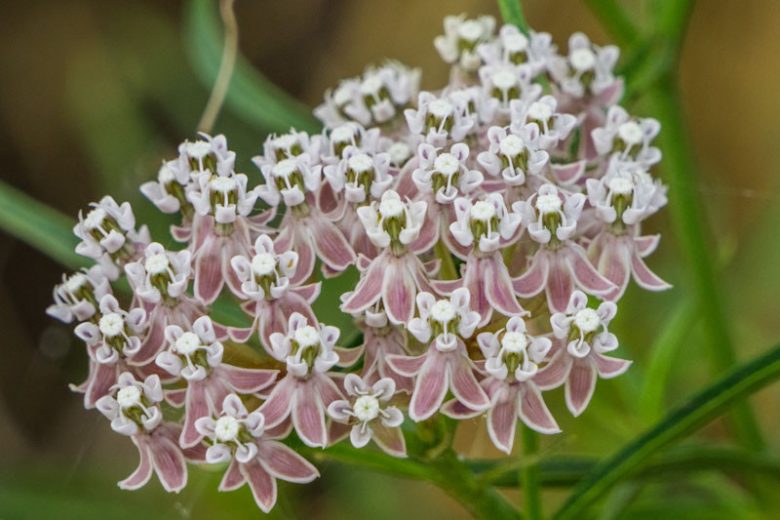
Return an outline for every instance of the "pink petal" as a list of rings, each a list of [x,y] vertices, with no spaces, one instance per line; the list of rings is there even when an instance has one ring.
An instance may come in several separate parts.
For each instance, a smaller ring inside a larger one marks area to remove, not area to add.
[[[442,404],[447,391],[447,362],[444,356],[435,353],[429,354],[417,378],[415,387],[409,407],[409,417],[417,422],[424,420],[432,416]]]
[[[300,438],[307,446],[316,447],[325,447],[327,443],[327,432],[325,422],[325,412],[323,404],[311,380],[298,384],[295,392],[292,413],[293,425]]]
[[[431,284],[439,295],[448,295],[457,289],[463,286],[463,280],[457,279],[459,280],[432,280]]]
[[[546,255],[542,252],[535,254],[532,260],[529,269],[521,276],[513,280],[512,284],[516,295],[523,298],[529,298],[538,294],[543,290],[548,279],[549,263]]]
[[[565,312],[571,295],[574,289],[574,285],[572,276],[564,258],[558,255],[551,255],[549,258],[549,271],[546,289],[547,297],[550,308],[552,312]]]
[[[462,285],[468,289],[471,296],[469,305],[471,310],[479,313],[481,318],[480,325],[486,325],[492,315],[492,307],[486,294],[487,276],[485,272],[485,266],[486,262],[479,258],[470,256],[466,263]]]
[[[198,252],[197,258],[195,264],[195,295],[197,299],[206,304],[212,303],[220,293],[224,284],[224,279],[222,275],[222,254],[221,241],[210,237],[203,245]]]
[[[265,470],[256,458],[248,463],[239,465],[240,470],[249,486],[251,490],[256,503],[263,512],[268,513],[275,505],[277,493],[276,482],[274,478]]]
[[[324,408],[331,404],[332,402],[345,399],[345,397],[333,379],[324,375],[319,376],[315,381],[316,390],[322,402]],[[334,374],[333,377],[337,377]]]
[[[275,381],[278,371],[274,370],[256,369],[242,368],[222,363],[219,368],[220,373],[226,378],[227,382],[235,392],[249,394],[257,392],[269,386]]]
[[[165,392],[165,400],[175,407],[181,407],[185,403],[187,392],[185,387],[181,389],[176,389]]]
[[[219,485],[219,491],[231,491],[237,489],[243,484],[245,480],[240,468],[241,465],[234,458],[230,463]]]
[[[404,166],[396,179],[395,191],[399,194],[402,199],[408,198],[412,199],[416,196],[418,191],[416,184],[413,179],[412,173],[417,167],[418,162],[416,158],[411,158]]]
[[[457,361],[450,363],[451,388],[456,398],[465,405],[470,408],[477,410],[485,410],[490,406],[490,402],[487,396],[475,377],[473,369],[465,359],[458,359]]]
[[[560,429],[545,403],[541,394],[534,384],[525,384],[520,399],[519,414],[527,426],[541,433],[550,434],[560,432]]]
[[[540,388],[544,390],[556,388],[563,384],[568,377],[572,362],[570,356],[563,350],[561,350],[553,356],[550,362],[533,377],[533,382]]]
[[[593,394],[595,387],[597,373],[594,366],[587,360],[577,360],[572,364],[566,384],[565,391],[566,405],[574,416],[579,416],[584,410],[588,404]]]
[[[640,257],[645,257],[652,253],[657,247],[659,243],[660,239],[660,235],[656,235],[638,236],[633,239],[635,244],[636,249]]]
[[[179,442],[182,447],[191,447],[200,442],[202,436],[195,427],[195,421],[201,417],[205,417],[209,415],[209,410],[206,392],[206,386],[203,381],[191,381],[188,385],[186,395],[186,408],[183,428],[180,437]]]
[[[131,475],[118,483],[119,488],[127,490],[134,490],[143,487],[151,478],[153,469],[148,446],[144,443],[139,443],[134,436],[132,439],[138,449],[139,457],[139,465]]]
[[[292,231],[295,235],[294,249],[298,254],[298,262],[295,273],[290,280],[290,284],[295,285],[300,284],[309,278],[313,272],[316,258],[312,246],[308,240],[299,236],[297,231]],[[282,253],[279,249],[275,242],[275,252]]]
[[[424,354],[419,356],[391,355],[387,356],[386,360],[391,369],[403,376],[412,377],[416,375],[421,369],[426,360],[427,356]]]
[[[629,368],[632,363],[631,361],[607,356],[593,352],[593,358],[598,372],[601,377],[606,379],[618,376],[625,372]]]
[[[598,295],[607,293],[614,289],[614,285],[600,274],[592,265],[586,256],[584,249],[580,245],[572,244],[568,247],[569,253],[566,259],[571,273],[579,286],[589,293]]]
[[[254,327],[244,328],[232,327],[228,327],[228,334],[230,339],[238,343],[245,343],[249,340],[252,335],[254,331]]]
[[[312,236],[318,256],[330,267],[337,271],[342,271],[355,262],[356,258],[355,254],[351,246],[335,225],[328,221],[322,216],[310,218]]]
[[[629,252],[625,246],[625,242],[619,240],[611,239],[606,241],[603,249],[601,252],[598,264],[600,272],[617,287],[606,296],[609,301],[614,301],[620,298],[624,292],[627,286],[630,274],[629,265]]]
[[[392,456],[404,458],[407,457],[405,441],[403,434],[400,427],[391,428],[384,425],[378,420],[371,423],[372,437],[375,443],[384,451]]]
[[[659,291],[671,288],[671,285],[661,279],[656,274],[652,272],[638,254],[634,253],[631,259],[631,266],[634,279],[642,288],[653,291]]]
[[[313,283],[311,284],[305,285],[297,287],[291,289],[291,293],[292,293],[303,298],[306,302],[310,303],[314,301],[320,293],[321,287],[321,283]]]
[[[524,312],[523,308],[518,303],[513,291],[512,281],[499,252],[483,262],[484,268],[484,278],[487,291],[487,295],[490,305],[506,316],[520,315]]]
[[[130,360],[133,365],[144,365],[151,362],[161,350],[164,344],[165,339],[164,334],[165,325],[164,312],[159,309],[153,316],[149,330],[140,348]]]
[[[430,250],[439,239],[440,229],[438,219],[431,217],[430,213],[426,217],[421,228],[418,238],[409,245],[410,250],[417,254],[422,254]],[[431,211],[429,206],[429,212]]]
[[[352,426],[346,423],[342,423],[335,421],[330,421],[328,425],[328,438],[329,446],[334,445],[343,440],[349,435],[352,428]]]
[[[266,470],[275,477],[289,482],[304,483],[310,482],[319,476],[317,469],[305,459],[293,450],[279,442],[275,441],[263,441],[259,446],[259,457]]]
[[[177,492],[184,488],[187,482],[187,470],[185,460],[179,447],[172,441],[166,437],[160,436],[154,436],[149,443],[149,447],[153,464],[156,472],[165,490],[171,492]]]
[[[342,305],[342,311],[346,313],[353,314],[361,312],[376,302],[382,294],[382,286],[387,266],[386,257],[380,256],[373,260],[366,271],[362,275],[360,280],[355,290],[350,296]]]
[[[481,410],[473,410],[467,407],[456,399],[452,399],[444,403],[440,409],[441,413],[449,417],[459,420],[471,419],[480,415],[485,411]]]
[[[258,410],[264,415],[267,428],[271,428],[279,424],[290,415],[291,408],[297,380],[291,375],[287,375],[277,383],[267,400],[262,405]]]
[[[87,387],[85,393],[84,403],[86,408],[93,408],[97,400],[111,392],[111,387],[116,383],[117,377],[117,366],[114,364],[103,364],[95,362],[94,369],[90,374]]]
[[[334,349],[339,356],[339,360],[338,367],[349,367],[355,364],[360,358],[363,353],[363,347],[353,348],[349,348],[335,347]]]
[[[497,401],[488,413],[488,433],[495,446],[506,453],[510,453],[513,445],[518,414],[517,393],[515,389],[509,389],[508,395],[503,399]]]
[[[397,324],[406,323],[413,317],[414,311],[414,302],[416,294],[416,287],[414,281],[413,274],[408,271],[404,262],[397,261],[387,262],[382,288],[382,295],[383,301],[388,318],[391,322]]]
[[[554,178],[561,184],[566,185],[574,183],[580,178],[585,171],[586,161],[582,160],[567,164],[551,164],[551,170]]]

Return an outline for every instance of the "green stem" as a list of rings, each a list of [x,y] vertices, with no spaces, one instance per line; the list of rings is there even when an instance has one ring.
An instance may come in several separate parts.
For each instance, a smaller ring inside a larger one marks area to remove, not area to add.
[[[523,463],[521,463],[520,472],[521,491],[523,496],[525,509],[527,516],[530,520],[541,520],[543,517],[540,484],[540,476],[539,467],[535,459],[537,455],[538,447],[538,435],[524,424],[521,429]]]
[[[520,0],[498,0],[498,3],[502,18],[507,23],[515,25],[524,33],[528,33],[529,29],[526,19],[523,12],[522,1]]]
[[[457,272],[452,255],[443,240],[439,240],[435,246],[435,253],[441,262],[440,273],[441,278],[445,280],[454,280],[458,278]]]
[[[220,66],[217,75],[215,83],[206,106],[197,127],[198,131],[210,133],[226,97],[236,60],[238,47],[238,26],[233,8],[234,0],[220,0],[220,11],[224,28],[224,43]]]
[[[597,16],[603,25],[607,28],[611,35],[620,46],[624,47],[633,45],[637,40],[640,33],[625,11],[623,7],[614,0],[585,0],[590,8]]]

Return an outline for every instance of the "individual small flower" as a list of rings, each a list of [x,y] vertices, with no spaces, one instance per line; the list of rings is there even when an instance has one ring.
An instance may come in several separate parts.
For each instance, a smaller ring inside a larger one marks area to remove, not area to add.
[[[477,52],[477,47],[482,43],[492,38],[495,28],[495,19],[491,16],[481,16],[475,19],[466,19],[465,15],[458,16],[447,16],[444,20],[444,35],[437,36],[434,40],[434,45],[444,61],[450,64],[457,65],[467,72],[475,72],[481,64],[481,60]]]
[[[491,406],[488,412],[488,433],[495,446],[506,453],[511,453],[518,418],[531,428],[544,434],[558,433],[560,429],[545,403],[539,389],[533,380],[551,347],[551,342],[548,338],[529,335],[521,317],[511,317],[504,328],[494,333],[486,332],[479,334],[477,339],[485,359],[484,369],[488,376],[482,383],[491,401]],[[450,401],[445,406],[442,412],[455,418],[465,418],[479,414],[456,401]]]
[[[592,294],[605,295],[616,287],[599,273],[590,262],[584,249],[573,240],[577,231],[577,226],[585,201],[585,196],[581,194],[567,194],[552,184],[545,184],[527,201],[518,201],[513,206],[513,210],[521,215],[527,231],[531,238],[541,245],[530,259],[528,268],[521,276],[513,281],[514,292],[520,297],[529,298],[545,291],[550,309],[554,312],[561,312],[565,310],[576,286]]]
[[[158,355],[156,359],[157,365],[173,376],[180,377],[187,383],[183,401],[186,407],[183,427],[179,440],[180,445],[187,448],[197,445],[203,437],[194,426],[197,419],[216,413],[216,403],[220,403],[228,393],[237,392],[248,394],[255,393],[271,385],[276,377],[278,371],[272,370],[241,368],[223,362],[224,347],[217,339],[212,321],[208,316],[204,316],[193,322],[192,331],[185,332],[179,326],[171,325],[165,328],[165,337],[170,347]],[[180,399],[182,390],[170,392]]]
[[[73,229],[74,233],[81,241],[76,247],[76,253],[91,258],[97,261],[106,277],[110,280],[116,280],[120,273],[120,269],[124,264],[137,258],[150,240],[148,230],[145,225],[136,230],[136,223],[130,202],[125,202],[120,205],[110,196],[105,196],[97,203],[90,204],[92,208],[85,217],[79,212],[79,221]]]
[[[343,149],[340,162],[328,166],[323,170],[330,185],[337,194],[343,192],[345,201],[352,204],[363,204],[379,198],[391,185],[394,179],[389,175],[390,163],[390,156],[386,153],[370,154],[363,152],[361,148],[349,144]]]
[[[97,403],[97,409],[110,420],[112,429],[116,432],[130,437],[138,449],[140,460],[137,469],[127,478],[119,483],[119,488],[132,490],[143,487],[155,472],[165,490],[169,492],[177,492],[184,488],[187,482],[187,469],[184,455],[175,440],[178,426],[172,423],[164,423],[159,404],[163,398],[163,391],[159,377],[151,374],[142,382],[135,379],[129,372],[121,373],[112,394],[102,397]]]
[[[515,25],[506,24],[501,27],[497,38],[479,45],[477,51],[485,64],[489,65],[508,64],[529,66],[534,76],[543,70],[549,57],[555,54],[555,47],[552,43],[552,39],[550,33],[539,33],[531,30],[526,37]]]
[[[507,63],[503,64],[485,65],[479,69],[479,77],[486,96],[494,101],[496,108],[502,115],[506,116],[510,114],[511,103],[523,100],[530,102],[538,99],[542,92],[542,86],[533,82],[533,69],[527,65],[516,65]]]
[[[191,277],[191,253],[187,250],[172,252],[166,250],[160,243],[154,242],[146,247],[143,260],[130,263],[125,266],[125,271],[134,290],[134,294],[146,302],[157,304],[163,302],[170,304],[185,294]]]
[[[549,154],[540,147],[539,138],[540,134],[538,125],[527,125],[516,132],[508,132],[506,128],[496,127],[491,127],[487,133],[489,144],[488,150],[481,152],[477,155],[477,161],[490,176],[499,177],[509,186],[519,186],[525,184],[529,175],[540,175],[549,160]]]
[[[310,306],[320,293],[320,283],[304,285],[290,283],[298,265],[298,254],[293,251],[287,251],[280,254],[276,253],[272,239],[264,234],[259,236],[255,242],[253,256],[236,256],[231,259],[231,266],[241,281],[242,291],[248,301],[241,307],[254,318],[251,326],[247,328],[230,327],[228,331],[232,339],[241,343],[246,342],[254,331],[258,332],[259,339],[268,352],[271,353],[270,337],[272,333],[285,331],[290,316],[296,311],[313,321],[315,318]]]
[[[276,162],[268,161],[260,167],[266,183],[259,187],[259,195],[267,203],[272,206],[277,206],[282,200],[287,207],[294,207],[304,203],[309,192],[316,192],[320,186],[322,175],[322,165],[314,163],[309,155],[305,153],[281,159]]]
[[[655,213],[667,203],[666,188],[660,181],[654,179],[639,165],[635,163],[622,163],[616,160],[610,167],[607,173],[600,179],[587,179],[586,184],[588,199],[591,205],[595,208],[597,217],[605,223],[610,224],[617,233],[622,232],[626,226],[631,226],[637,224]]]
[[[383,251],[375,258],[358,264],[362,276],[355,289],[344,298],[341,307],[342,311],[351,314],[361,313],[381,300],[390,321],[395,324],[406,323],[411,319],[414,309],[414,298],[418,291],[430,289],[428,280],[431,270],[424,265],[418,256],[420,252],[427,251],[433,244],[436,235],[421,236],[427,205],[425,201],[403,202],[395,191],[389,190],[384,193],[380,202],[358,208],[358,215],[371,241]]]
[[[46,309],[47,314],[65,323],[95,319],[97,315],[99,301],[107,294],[111,294],[111,287],[109,282],[100,266],[96,265],[88,269],[83,269],[70,275],[63,275],[63,282],[55,286],[53,290],[53,304]]]
[[[158,172],[157,181],[150,181],[140,185],[140,190],[162,213],[174,213],[181,212],[186,219],[192,218],[193,208],[187,197],[187,192],[192,181],[191,172],[188,164],[180,159],[164,161]]]
[[[606,46],[600,47],[592,44],[585,34],[577,32],[572,35],[569,40],[569,54],[565,57],[557,56],[550,60],[548,66],[552,77],[558,84],[563,92],[576,98],[581,98],[588,95],[597,96],[603,94],[615,85],[616,80],[613,71],[619,56],[619,49],[615,46]]]
[[[199,216],[212,216],[217,226],[222,226],[222,232],[228,234],[232,229],[232,225],[241,217],[247,217],[252,212],[259,194],[259,188],[247,189],[248,180],[246,175],[232,172],[224,175],[214,175],[210,172],[202,172],[196,177],[197,183],[188,194],[188,198]]]
[[[253,163],[262,171],[264,166],[271,165],[290,159],[305,155],[312,164],[318,163],[324,145],[322,137],[317,135],[311,137],[308,133],[291,129],[288,133],[282,134],[272,134],[267,137],[263,145],[263,155],[252,158]]]
[[[650,144],[660,131],[660,124],[657,120],[650,118],[634,119],[622,107],[615,105],[609,108],[604,126],[593,130],[591,134],[596,151],[603,156],[612,156],[621,161],[636,162],[646,169],[661,161],[661,151]]]
[[[372,439],[385,452],[396,457],[406,457],[406,449],[404,437],[400,427],[403,421],[403,413],[396,407],[386,405],[395,394],[395,382],[389,378],[380,379],[371,385],[355,374],[347,374],[343,382],[349,399],[334,401],[327,407],[328,415],[335,421],[351,425],[350,440],[353,446],[357,448],[365,447]]]
[[[475,369],[462,340],[471,337],[480,320],[479,314],[470,310],[469,305],[470,296],[468,289],[460,288],[453,292],[450,298],[437,300],[429,293],[418,293],[416,300],[420,316],[411,320],[406,328],[419,341],[429,346],[425,354],[418,356],[388,356],[388,362],[393,369],[403,375],[415,378],[415,386],[409,408],[409,418],[419,422],[432,416],[441,406],[449,387],[458,400],[473,411],[484,411],[490,406],[489,399],[479,384],[474,373]]]
[[[469,147],[463,143],[454,144],[448,152],[438,152],[435,147],[425,142],[418,147],[418,168],[414,170],[412,177],[420,193],[430,194],[433,202],[440,204],[450,204],[460,195],[469,194],[478,189],[483,180],[483,175],[477,170],[471,169],[467,164],[469,157]]]
[[[547,151],[553,150],[562,142],[566,140],[577,124],[577,118],[571,114],[557,112],[558,104],[556,98],[550,95],[546,95],[537,100],[519,100],[511,104],[511,127],[514,133],[520,133],[525,126],[532,123],[536,125],[539,133],[538,142],[540,148]]]
[[[207,172],[219,176],[227,176],[234,170],[236,153],[228,149],[226,137],[222,134],[213,136],[200,131],[198,141],[185,141],[179,145],[179,160],[183,169],[187,169],[191,175],[196,177],[201,173]]]
[[[480,325],[485,325],[490,321],[494,309],[507,316],[519,315],[525,312],[518,303],[513,290],[512,281],[499,248],[515,241],[520,236],[517,232],[520,222],[520,215],[508,211],[500,194],[490,193],[482,200],[478,200],[473,203],[465,198],[457,198],[454,205],[457,220],[450,225],[450,231],[461,246],[470,247],[470,252],[463,258],[467,261],[462,269],[463,275],[462,280],[432,282],[440,293],[448,294],[460,286],[467,288],[471,295],[470,308],[481,316]]]
[[[574,291],[564,313],[554,313],[550,320],[556,341],[549,364],[534,377],[535,383],[543,390],[557,387],[565,383],[565,396],[567,407],[573,415],[578,416],[584,411],[591,399],[596,383],[597,377],[612,378],[624,373],[632,363],[630,361],[603,355],[618,348],[618,341],[615,335],[608,331],[608,325],[618,310],[613,302],[602,302],[597,309],[587,307],[587,296],[579,291]]]
[[[290,317],[286,334],[280,333],[273,333],[270,338],[274,356],[277,360],[287,363],[287,374],[275,386],[268,398],[259,410],[266,417],[266,427],[271,428],[277,427],[291,417],[293,426],[301,439],[306,445],[314,447],[324,447],[328,445],[329,438],[326,423],[326,410],[331,402],[344,398],[329,371],[340,362],[339,354],[334,348],[340,334],[339,329],[309,321],[305,316],[294,312]]]
[[[333,164],[341,160],[346,149],[351,146],[366,154],[374,154],[380,151],[381,145],[386,142],[386,138],[382,138],[382,133],[379,128],[371,128],[367,129],[361,124],[354,122],[346,122],[331,129],[327,134],[325,149],[322,153],[322,159],[325,164]]]
[[[206,453],[206,462],[213,464],[230,462],[219,486],[219,491],[228,491],[240,488],[245,482],[250,488],[256,503],[263,512],[268,513],[275,504],[277,495],[276,479],[299,483],[309,483],[320,475],[315,467],[294,451],[280,442],[268,438],[264,435],[265,427],[264,415],[257,411],[249,413],[239,397],[235,394],[229,394],[223,399],[221,412],[214,418],[210,416],[200,418],[196,422],[197,431],[209,440],[210,445]]]
[[[404,114],[411,134],[420,134],[426,142],[438,147],[444,146],[448,142],[458,142],[463,140],[476,125],[475,118],[470,116],[466,104],[457,103],[445,94],[439,98],[428,92],[420,92],[417,109],[405,109]]]

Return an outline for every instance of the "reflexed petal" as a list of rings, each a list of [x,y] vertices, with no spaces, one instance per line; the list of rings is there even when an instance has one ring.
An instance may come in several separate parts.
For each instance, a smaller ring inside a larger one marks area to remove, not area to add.
[[[566,404],[570,411],[575,416],[579,416],[587,406],[593,394],[596,383],[597,371],[588,359],[572,363],[565,389]]]
[[[356,256],[350,245],[338,229],[330,222],[326,220],[324,216],[316,216],[307,220],[311,223],[311,231],[317,253],[324,263],[337,271],[342,271],[352,264],[356,262]]]
[[[117,371],[117,366],[108,364],[94,363],[95,368],[90,374],[84,400],[85,408],[93,408],[97,400],[111,392],[111,387],[116,383]]]
[[[385,276],[387,264],[385,256],[380,256],[373,260],[369,266],[368,270],[364,272],[355,290],[346,301],[342,304],[341,308],[344,313],[355,314],[361,312],[370,306],[378,300],[382,293],[383,280]]]
[[[248,394],[257,392],[269,386],[275,381],[278,371],[271,370],[242,368],[222,363],[219,367],[219,371],[225,377],[227,382],[236,392]]]
[[[525,384],[520,398],[519,409],[519,413],[524,422],[531,428],[541,433],[550,434],[560,432],[560,429],[545,403],[541,394],[535,386],[531,384]]]
[[[542,369],[533,376],[533,382],[541,389],[546,390],[558,387],[564,383],[568,377],[572,362],[570,356],[563,350],[555,354],[549,364]]]
[[[572,277],[564,259],[556,255],[550,256],[549,268],[549,272],[546,289],[548,302],[552,311],[557,312],[565,312],[571,295],[574,289],[574,285]]]
[[[441,405],[447,392],[447,364],[446,359],[443,355],[431,354],[426,360],[417,378],[415,387],[409,407],[409,417],[417,422],[421,421],[430,417],[436,412]]]
[[[511,390],[505,399],[496,402],[494,406],[488,411],[488,433],[495,446],[506,453],[510,453],[513,445],[518,417],[518,407],[516,390]]]
[[[186,448],[191,447],[200,442],[202,436],[197,430],[195,426],[195,421],[202,417],[210,416],[206,392],[206,385],[201,381],[190,381],[187,388],[186,403],[186,409],[183,427],[179,441],[181,446]]]
[[[230,491],[238,488],[245,482],[244,476],[240,470],[240,465],[237,461],[233,460],[229,465],[219,485],[219,491]]]
[[[461,403],[457,399],[453,399],[443,404],[439,411],[446,416],[459,420],[470,419],[478,416],[484,413],[484,410],[473,410]]]
[[[185,460],[179,447],[172,441],[166,437],[160,436],[154,436],[149,443],[149,448],[151,455],[153,465],[163,487],[170,492],[177,492],[184,488],[187,482],[187,470]]]
[[[427,356],[424,354],[419,356],[391,355],[387,356],[387,363],[394,371],[403,376],[412,377],[416,375],[421,369],[426,360]]]
[[[305,459],[290,448],[279,442],[273,441],[264,441],[259,444],[259,457],[266,469],[275,477],[289,482],[304,483],[310,482],[319,476],[317,469]]]
[[[292,409],[292,418],[295,429],[301,439],[307,446],[316,447],[325,447],[327,443],[327,432],[325,422],[325,410],[321,399],[312,381],[299,383],[296,389]]]
[[[127,490],[134,490],[143,487],[151,478],[153,470],[149,449],[145,443],[140,443],[134,438],[132,439],[138,449],[139,457],[139,465],[131,475],[118,483],[119,488]]]
[[[513,280],[513,289],[518,296],[525,298],[529,298],[541,292],[544,288],[548,278],[549,263],[545,253],[537,253],[534,257],[528,270],[521,276]]]
[[[472,368],[466,360],[460,359],[450,364],[451,388],[457,399],[470,408],[477,410],[486,410],[490,405],[490,401],[482,388],[477,381]]]
[[[384,425],[379,421],[373,421],[370,427],[373,434],[373,440],[381,449],[392,456],[406,458],[406,449],[405,440],[402,432],[399,427],[389,427]]]
[[[496,254],[488,261],[484,262],[485,269],[483,274],[487,290],[486,293],[490,304],[506,316],[521,315],[524,311],[517,301],[513,291],[512,282],[500,254]]]
[[[577,245],[569,245],[569,254],[566,259],[571,273],[578,285],[588,292],[594,294],[605,294],[614,289],[614,286],[595,269],[587,258],[583,249]]]
[[[608,240],[604,246],[598,262],[598,268],[601,273],[614,284],[618,287],[607,295],[608,299],[614,301],[621,297],[627,286],[630,274],[629,261],[629,253],[625,246],[624,242],[616,240]]]
[[[649,269],[648,267],[638,254],[634,253],[631,259],[631,266],[634,279],[638,285],[647,290],[658,291],[665,290],[671,288],[671,285],[664,281]]]
[[[607,356],[594,352],[593,354],[593,358],[598,372],[601,377],[606,379],[618,376],[624,373],[629,368],[632,363],[631,361]]]
[[[412,273],[407,270],[405,262],[394,261],[387,264],[382,287],[382,296],[386,312],[389,320],[395,324],[406,323],[411,319],[414,313],[414,309],[416,289]]]
[[[263,512],[268,513],[273,507],[276,501],[277,492],[276,481],[262,466],[259,461],[256,459],[245,464],[240,464],[239,468],[251,490],[256,503]]]
[[[291,375],[287,375],[277,383],[267,400],[263,404],[259,409],[265,418],[267,429],[276,426],[289,416],[293,403],[293,397],[297,383],[297,380]]]
[[[212,303],[217,297],[221,291],[224,284],[224,279],[222,275],[222,251],[220,241],[213,239],[206,241],[198,252],[195,264],[195,296],[203,303],[208,304]]]

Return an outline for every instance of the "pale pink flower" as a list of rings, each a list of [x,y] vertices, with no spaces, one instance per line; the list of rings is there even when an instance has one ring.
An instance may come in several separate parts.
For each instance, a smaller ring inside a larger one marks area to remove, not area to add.
[[[510,63],[501,63],[482,66],[479,70],[479,75],[485,98],[490,102],[492,106],[505,120],[510,114],[511,104],[522,101],[529,103],[535,101],[542,93],[541,85],[532,82],[534,74],[532,67],[528,65],[517,65]]]
[[[557,112],[558,103],[555,97],[550,95],[546,95],[536,100],[518,100],[511,103],[511,127],[514,133],[519,133],[528,124],[532,123],[536,125],[539,131],[538,144],[541,149],[549,151],[553,150],[562,142],[566,140],[577,124],[575,115]]]
[[[490,128],[487,133],[489,143],[488,150],[480,152],[477,156],[477,161],[490,176],[499,178],[509,186],[519,186],[525,184],[529,176],[541,176],[549,160],[549,153],[540,147],[539,138],[540,134],[538,125],[526,125],[517,132],[508,132],[507,129],[495,126]]]
[[[482,43],[492,38],[495,30],[495,18],[491,16],[481,16],[474,19],[467,19],[464,14],[457,16],[445,16],[444,21],[444,34],[436,37],[434,41],[434,45],[442,58],[446,63],[456,65],[469,72],[474,72],[481,66],[481,60],[477,52],[477,47]]]
[[[565,397],[567,406],[572,414],[576,416],[580,415],[587,406],[594,392],[597,377],[612,378],[624,373],[632,365],[630,361],[603,355],[618,348],[618,341],[615,335],[608,331],[608,324],[615,316],[617,309],[613,302],[602,302],[596,310],[587,307],[587,296],[579,291],[574,291],[564,313],[555,313],[551,318],[553,333],[557,339],[551,352],[552,357],[548,365],[534,377],[534,381],[540,388],[545,390],[565,384]]]
[[[371,385],[355,374],[347,374],[344,380],[344,386],[349,399],[333,401],[327,408],[328,415],[335,421],[351,425],[350,440],[354,447],[361,448],[367,445],[371,439],[385,452],[396,457],[406,457],[406,449],[404,437],[400,427],[403,422],[403,413],[396,407],[387,405],[395,393],[395,382],[389,378],[380,379]]]
[[[650,144],[660,131],[660,124],[657,120],[650,118],[634,119],[622,107],[615,105],[609,108],[604,126],[592,130],[591,135],[595,148],[599,155],[614,157],[620,161],[636,162],[646,169],[661,161],[661,151]]]
[[[191,172],[187,161],[184,156],[177,159],[163,162],[158,172],[157,180],[144,183],[140,186],[140,191],[163,213],[174,213],[181,212],[185,219],[191,219],[193,212],[193,208],[187,197],[187,192],[192,182]]]
[[[269,135],[264,142],[263,147],[263,155],[253,157],[252,161],[259,169],[263,170],[264,166],[275,164],[287,159],[292,159],[300,156],[305,155],[312,164],[318,164],[324,144],[322,136],[317,135],[311,136],[308,133],[291,129],[289,132],[281,135],[273,134]]]
[[[210,441],[205,456],[206,463],[215,464],[230,462],[219,486],[219,491],[228,491],[237,489],[246,483],[251,490],[256,503],[263,512],[268,513],[275,504],[277,496],[276,479],[297,483],[309,483],[320,475],[315,467],[294,451],[280,442],[269,438],[265,432],[265,417],[258,411],[249,413],[239,397],[235,394],[229,394],[223,399],[221,412],[217,413],[215,418],[211,416],[203,417],[196,421],[196,427],[199,433]]]
[[[463,104],[457,103],[444,93],[440,98],[428,92],[420,92],[416,109],[405,109],[404,114],[411,134],[421,134],[426,142],[438,147],[444,146],[449,142],[460,142],[472,131],[476,124],[476,120],[467,113],[468,107]]]
[[[170,347],[156,357],[156,364],[172,375],[183,379],[187,383],[186,390],[171,390],[168,395],[169,400],[177,404],[182,403],[186,405],[183,429],[179,441],[181,446],[189,448],[199,443],[202,437],[195,427],[197,419],[217,413],[216,407],[231,391],[246,394],[255,393],[271,385],[274,381],[278,372],[273,370],[241,368],[222,362],[224,347],[217,339],[211,319],[206,315],[194,321],[191,331],[184,332],[181,327],[174,325],[166,326],[165,335]]]
[[[55,286],[53,290],[53,297],[54,303],[46,309],[47,314],[65,323],[95,319],[98,309],[98,305],[103,296],[111,293],[111,287],[109,282],[100,266],[96,265],[88,269],[83,269],[68,276],[64,274],[62,283]]]
[[[436,300],[431,293],[419,293],[416,298],[420,316],[411,320],[406,328],[418,341],[430,344],[425,354],[418,356],[388,356],[388,364],[400,374],[415,378],[415,386],[409,408],[409,416],[415,421],[422,421],[432,416],[441,406],[448,389],[466,406],[474,410],[483,411],[490,407],[489,399],[479,384],[474,373],[474,365],[468,355],[463,339],[471,337],[480,320],[479,314],[470,310],[469,305],[470,296],[467,289],[461,288],[454,291],[449,299]]]
[[[554,56],[548,62],[548,67],[550,74],[564,93],[577,98],[581,98],[588,95],[598,96],[611,87],[616,81],[613,71],[619,56],[619,49],[612,45],[600,47],[592,44],[585,34],[579,32],[572,34],[569,40],[569,52],[567,56]]]
[[[552,43],[552,39],[550,33],[541,33],[530,30],[527,35],[520,31],[515,25],[505,24],[499,30],[498,37],[493,40],[481,44],[477,47],[477,51],[484,63],[488,65],[506,64],[523,65],[528,65],[535,76],[545,69],[547,60],[555,53],[555,47]]]

